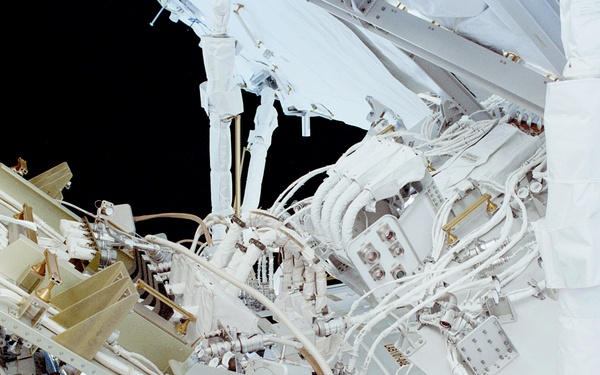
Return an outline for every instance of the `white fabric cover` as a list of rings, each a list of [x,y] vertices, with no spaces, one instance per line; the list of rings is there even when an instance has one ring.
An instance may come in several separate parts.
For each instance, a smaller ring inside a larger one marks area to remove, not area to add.
[[[209,108],[214,107],[209,111],[217,113],[221,116],[221,119],[237,115],[243,112],[243,104],[241,90],[237,84],[234,77],[234,72],[235,50],[236,40],[228,37],[221,37],[203,36],[201,39],[201,45],[203,52],[203,58],[207,79],[206,93],[207,93]]]
[[[600,77],[600,37],[598,33],[600,32],[600,0],[560,0],[562,29],[561,36],[566,56],[568,61],[565,67],[563,74],[567,78]]]
[[[218,329],[217,320],[222,324],[236,329],[240,332],[255,333],[259,331],[257,327],[258,317],[249,309],[243,303],[239,298],[226,294],[221,285],[214,275],[197,264],[189,261],[189,259],[179,254],[173,254],[172,263],[172,270],[175,277],[172,283],[185,283],[184,293],[175,297],[174,301],[196,315],[196,322],[191,323],[187,333],[187,339],[191,342],[213,330]]]
[[[212,12],[213,20],[213,28],[212,33],[218,35],[227,33],[227,26],[229,19],[230,10],[230,6],[231,0],[211,0],[212,7],[213,13]]]
[[[365,98],[369,95],[376,98],[400,117],[409,129],[431,113],[426,104],[414,93],[398,82],[375,55],[359,39],[354,33],[327,11],[308,1],[260,0],[245,3],[235,16],[231,15],[226,32],[237,40],[236,64],[235,68],[237,83],[246,85],[248,91],[258,90],[254,81],[259,72],[268,71],[279,85],[278,98],[284,111],[295,107],[297,116],[302,111],[315,115],[319,115],[365,129],[369,128],[371,122],[366,119],[371,108]],[[211,14],[210,2],[197,0],[194,3],[200,14]],[[207,33],[201,24],[196,24],[194,30],[198,33]]]
[[[243,112],[243,105],[240,87],[236,83],[234,77],[235,39],[227,37],[220,37],[204,36],[201,43],[203,50],[203,57],[207,77],[207,81],[200,85],[201,97],[201,103],[210,118],[210,157],[211,179],[211,195],[212,211],[222,215],[227,215],[233,213],[232,202],[231,145],[230,118]],[[216,230],[214,236],[220,236]]]
[[[567,59],[564,74],[567,81],[549,84],[547,90],[545,119],[548,154],[548,197],[546,218],[534,226],[540,247],[548,287],[557,288],[561,314],[559,320],[559,350],[557,374],[593,375],[597,373],[600,366],[600,241],[597,236],[600,225],[600,152],[597,145],[600,140],[600,67],[600,0],[561,0],[561,35]]]
[[[271,144],[273,131],[278,127],[277,117],[278,117],[277,111],[274,106],[274,90],[265,86],[261,91],[261,104],[257,107],[254,119],[255,129],[250,131],[248,143],[249,152],[251,156],[247,174],[247,178],[242,206],[242,211],[248,211],[259,207],[265,164],[266,164],[267,152]]]
[[[559,318],[558,342],[559,343],[557,375],[592,375],[597,374],[600,367],[600,335],[598,331],[600,326],[600,286],[590,288],[574,289],[561,289],[558,294],[558,299],[561,311]]]
[[[584,288],[600,285],[600,240],[598,236],[600,225],[600,150],[597,146],[600,142],[600,79],[581,79],[569,81],[557,82],[548,85],[545,116],[547,146],[548,150],[548,197],[546,219],[535,223],[536,235],[539,242],[548,284],[552,288]]]

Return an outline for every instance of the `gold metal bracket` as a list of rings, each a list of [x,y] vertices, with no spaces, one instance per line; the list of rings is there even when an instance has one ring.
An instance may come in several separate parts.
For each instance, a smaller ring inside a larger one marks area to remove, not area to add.
[[[486,211],[490,213],[495,211],[497,209],[497,205],[491,201],[491,194],[486,193],[481,196],[474,202],[462,212],[452,219],[452,220],[442,227],[442,229],[447,235],[447,243],[451,245],[458,241],[458,237],[450,232],[454,229],[454,228],[484,203],[486,203]]]
[[[44,260],[31,266],[25,274],[21,277],[19,282],[17,283],[22,289],[31,294],[39,285],[45,277],[46,273],[46,261],[44,257]]]
[[[136,283],[136,288],[145,290],[158,299],[180,313],[185,318],[183,322],[177,324],[175,328],[181,334],[185,335],[187,331],[187,327],[190,321],[195,322],[196,318],[193,314],[184,309],[175,303],[148,284],[139,278]]]
[[[103,344],[130,312],[133,307],[140,297],[123,263],[118,261],[112,265],[72,286],[53,298],[52,304],[60,312],[53,316],[52,320],[64,327],[64,331],[55,336],[54,340],[86,359],[91,360],[101,348]]]
[[[64,162],[28,180],[30,182],[51,197],[59,200],[63,200],[62,189],[70,187],[70,181],[73,175],[67,163]]]
[[[43,261],[31,267],[26,277],[26,283],[32,283],[27,281],[27,277],[35,276],[39,280],[34,285],[31,292],[26,300],[20,307],[18,313],[19,318],[32,306],[39,308],[32,320],[32,326],[36,326],[39,321],[50,307],[49,303],[51,299],[51,294],[52,288],[62,283],[62,279],[60,275],[57,257],[55,254],[46,249],[44,253],[45,257]],[[49,282],[46,287],[34,290],[41,282],[44,277],[49,278]]]
[[[50,302],[51,296],[51,290],[54,286],[62,284],[62,278],[61,278],[56,254],[52,253],[47,248],[44,253],[45,257],[44,261],[46,270],[45,275],[50,278],[49,283],[45,288],[39,289],[35,291],[36,296],[43,301],[47,303]]]
[[[21,212],[14,215],[16,219],[28,221],[33,223],[34,222],[33,208],[24,202],[23,206],[23,210]],[[38,243],[37,234],[35,230],[28,228],[24,230],[27,238],[36,243]]]
[[[28,172],[27,163],[25,160],[20,157],[18,157],[17,165],[10,168],[12,170],[21,176],[25,176]]]

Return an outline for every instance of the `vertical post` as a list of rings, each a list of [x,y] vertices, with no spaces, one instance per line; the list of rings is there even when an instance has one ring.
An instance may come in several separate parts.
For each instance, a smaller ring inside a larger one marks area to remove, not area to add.
[[[235,213],[238,217],[240,215],[241,197],[241,115],[237,115],[235,118]]]

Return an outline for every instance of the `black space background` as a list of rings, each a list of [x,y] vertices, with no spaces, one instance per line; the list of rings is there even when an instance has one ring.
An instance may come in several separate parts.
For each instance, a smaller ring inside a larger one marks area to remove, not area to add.
[[[0,162],[10,167],[21,157],[26,160],[31,178],[63,162],[67,162],[73,174],[71,189],[63,190],[64,200],[94,213],[97,199],[131,205],[134,216],[170,212],[192,213],[204,218],[210,211],[209,151],[208,147],[209,121],[200,104],[198,85],[205,80],[199,37],[183,23],[173,23],[165,10],[154,25],[149,26],[161,7],[155,0],[84,1],[64,0],[46,0],[16,3],[4,7],[2,27],[3,93]],[[267,159],[261,206],[266,209],[289,184],[310,170],[333,163],[351,145],[363,138],[365,130],[320,118],[312,118],[311,137],[301,137],[301,118],[285,116],[276,102],[279,113],[279,126],[275,131]],[[135,224],[140,235],[163,232],[173,241],[192,237],[197,223],[175,219],[156,219]],[[260,98],[243,90],[244,108],[242,115],[242,147],[246,145],[248,131],[254,127],[253,117]],[[300,193],[311,195],[325,175],[312,179]],[[247,153],[245,169],[250,158]]]

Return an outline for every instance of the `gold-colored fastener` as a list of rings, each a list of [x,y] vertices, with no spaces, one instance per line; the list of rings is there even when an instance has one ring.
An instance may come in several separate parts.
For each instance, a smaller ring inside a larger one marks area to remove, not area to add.
[[[504,54],[504,57],[514,62],[519,62],[521,59],[521,57],[517,54],[513,52],[508,51],[504,51],[503,56]]]
[[[48,303],[49,301],[50,303],[51,295],[51,289],[57,284],[53,282],[50,282],[47,287],[40,289],[36,290],[35,292],[37,297],[43,301]]]
[[[60,275],[57,256],[53,253],[46,249],[44,253],[45,258],[43,262],[37,265],[32,266],[32,271],[34,267],[38,268],[43,267],[44,271],[44,275],[48,275],[50,277],[49,284],[44,288],[36,290],[35,293],[38,298],[47,303],[51,300],[51,291],[53,287],[62,283],[62,279]]]
[[[31,266],[31,271],[35,273],[41,277],[44,277],[46,274],[46,262],[45,258],[42,262],[35,264]]]
[[[427,169],[429,172],[435,172],[436,170],[435,168],[431,166],[431,161],[429,160],[427,160],[428,164]]]
[[[458,241],[458,237],[450,232],[461,222],[473,212],[481,205],[486,202],[486,211],[492,213],[498,208],[496,204],[491,201],[491,194],[485,193],[474,202],[466,209],[441,228],[447,235],[447,243],[451,245]]]

